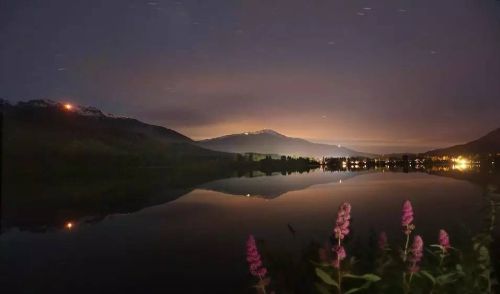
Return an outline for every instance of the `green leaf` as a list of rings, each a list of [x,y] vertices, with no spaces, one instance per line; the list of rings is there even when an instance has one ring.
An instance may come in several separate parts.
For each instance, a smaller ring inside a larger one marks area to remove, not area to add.
[[[315,283],[316,288],[319,293],[322,294],[331,294],[331,292],[323,285],[319,283]]]
[[[374,274],[355,275],[351,274],[344,274],[343,277],[357,279],[362,279],[371,282],[376,282],[382,279],[378,276]]]
[[[449,273],[447,274],[441,275],[437,277],[436,276],[436,280],[437,284],[442,285],[454,282],[456,280],[455,277],[455,273]]]
[[[353,288],[343,293],[345,294],[349,294],[353,293],[369,288],[372,283],[372,281],[376,276],[378,279],[378,280],[374,280],[375,282],[379,280],[381,279],[378,276],[371,274],[365,274],[367,275],[359,276],[352,275],[350,276],[361,277],[365,277],[363,278],[367,281],[361,286],[356,288]],[[368,276],[372,276],[373,277],[368,277]],[[345,275],[344,276],[345,278]]]
[[[425,251],[426,252],[430,254],[435,257],[442,251],[439,250],[434,250],[434,251],[428,248],[426,248]]]
[[[331,265],[331,264],[324,262],[317,262],[313,260],[308,260],[314,265],[324,267],[330,267]]]
[[[459,264],[457,264],[456,267],[456,271],[458,275],[465,276],[465,274],[463,270],[463,267]]]
[[[489,252],[489,251],[485,246],[481,246],[479,249],[479,260],[489,260],[490,257]]]
[[[349,262],[351,266],[354,266],[357,262],[358,264],[358,262],[357,258],[353,256],[353,257],[350,258]]]
[[[364,284],[362,287],[357,288],[353,288],[343,293],[345,294],[349,294],[354,293],[358,291],[366,289],[365,288],[364,286],[363,288]]]
[[[430,280],[431,280],[433,284],[436,284],[436,280],[434,276],[428,272],[424,270],[422,270],[421,273],[422,274]]]
[[[445,248],[444,247],[438,244],[431,244],[430,247],[436,247],[441,249]]]
[[[339,288],[339,286],[337,282],[327,273],[321,269],[320,268],[316,268],[315,271],[317,276],[324,282],[329,285],[334,286],[337,288]]]

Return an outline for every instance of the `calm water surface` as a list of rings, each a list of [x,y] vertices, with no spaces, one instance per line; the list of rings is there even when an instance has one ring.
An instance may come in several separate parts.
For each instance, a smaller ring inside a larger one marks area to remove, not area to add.
[[[198,293],[248,293],[251,280],[246,270],[245,251],[245,239],[251,233],[264,240],[267,247],[297,255],[312,239],[322,243],[328,240],[339,203],[349,201],[353,207],[353,243],[365,244],[371,231],[386,230],[393,242],[400,242],[400,207],[405,198],[413,201],[416,217],[417,232],[430,242],[435,242],[438,230],[443,227],[456,235],[479,231],[480,219],[479,215],[484,188],[467,181],[421,173],[365,172],[325,172],[318,170],[302,174],[263,176],[250,178],[230,178],[202,184],[174,201],[146,208],[134,213],[110,215],[98,222],[87,223],[75,220],[72,229],[62,227],[42,232],[32,232],[9,229],[0,236],[2,288],[8,289],[7,293]],[[293,227],[296,233],[292,234],[288,225]]]

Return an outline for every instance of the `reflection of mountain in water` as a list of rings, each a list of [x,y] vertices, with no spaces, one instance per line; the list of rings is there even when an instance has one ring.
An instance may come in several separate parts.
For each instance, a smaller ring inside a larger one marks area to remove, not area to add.
[[[254,196],[272,199],[291,191],[295,191],[302,190],[314,185],[331,183],[343,181],[366,172],[324,172],[319,169],[308,173],[286,175],[278,174],[274,174],[271,176],[245,177],[224,179],[214,181],[200,185],[198,188],[216,191],[228,194],[246,196]]]
[[[451,170],[447,171],[439,170],[431,170],[426,173],[433,175],[446,177],[464,181],[467,181],[484,188],[489,187],[498,193],[500,190],[500,173],[496,170],[485,170],[477,169],[479,170],[463,171]]]
[[[82,177],[74,179],[61,179],[55,178],[33,181],[28,185],[24,184],[20,181],[8,181],[2,187],[2,231],[14,227],[24,230],[37,231],[43,231],[52,227],[62,227],[66,222],[79,220],[96,221],[101,219],[108,215],[118,213],[131,213],[147,207],[170,202],[188,193],[199,184],[221,178],[230,177],[231,173],[220,172],[180,174],[168,169],[140,169],[132,172],[113,176],[109,175]]]
[[[259,197],[273,199],[291,191],[303,190],[315,185],[334,183],[347,180],[358,175],[382,171],[370,170],[325,172],[319,169],[307,173],[275,174],[268,176],[261,173],[255,173],[250,177],[235,177],[231,171],[179,173],[169,169],[142,169],[137,172],[122,174],[116,176],[82,177],[77,180],[59,179],[46,179],[41,181],[31,182],[29,186],[22,182],[8,181],[2,187],[2,232],[13,227],[33,231],[44,230],[54,227],[62,227],[66,221],[97,221],[111,214],[135,212],[144,208],[169,202],[181,197],[196,188],[210,190],[232,195]],[[471,182],[484,187],[493,184],[497,190],[500,185],[499,173],[490,172],[420,171],[439,176],[450,177]],[[388,172],[401,172],[398,170],[384,170]]]

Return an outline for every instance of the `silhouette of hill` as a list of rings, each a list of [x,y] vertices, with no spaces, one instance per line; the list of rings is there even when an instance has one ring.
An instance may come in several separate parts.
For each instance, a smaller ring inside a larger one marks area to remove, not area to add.
[[[492,131],[476,140],[464,144],[452,146],[447,148],[437,149],[426,152],[425,155],[462,155],[491,154],[500,153],[500,128],[496,128],[498,129]]]
[[[43,230],[48,227],[61,225],[64,220],[84,217],[99,218],[111,213],[132,212],[148,206],[167,202],[178,198],[198,184],[211,180],[231,176],[232,172],[231,166],[236,160],[236,155],[208,150],[195,145],[191,139],[173,130],[144,123],[134,119],[106,114],[95,108],[64,104],[48,100],[33,100],[12,105],[5,101],[1,101],[2,139],[1,165],[2,169],[2,228],[14,226],[21,228]]]
[[[198,141],[199,145],[205,148],[218,151],[240,153],[250,153],[248,152],[267,154],[278,154],[290,156],[297,156],[321,158],[324,157],[345,157],[362,156],[371,157],[372,155],[355,151],[341,146],[325,144],[315,143],[302,139],[289,137],[272,130],[265,129],[257,132],[248,132],[223,136],[206,140]]]
[[[28,102],[21,102],[13,106],[2,100],[2,156],[4,167],[8,166],[26,170],[30,170],[37,167],[48,168],[65,166],[69,168],[80,166],[90,167],[94,166],[109,165],[116,167],[122,165],[148,166],[195,162],[202,161],[219,161],[223,159],[233,159],[235,155],[204,149],[197,146],[193,140],[173,130],[158,126],[150,125],[134,119],[106,114],[95,108],[64,104],[48,100],[33,100]]]

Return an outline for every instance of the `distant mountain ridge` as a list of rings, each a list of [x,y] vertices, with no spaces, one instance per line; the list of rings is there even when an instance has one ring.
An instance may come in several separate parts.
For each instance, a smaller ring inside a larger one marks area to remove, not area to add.
[[[196,141],[174,130],[159,126],[148,124],[135,119],[106,113],[96,108],[58,102],[46,99],[34,100],[12,104],[0,98],[3,125],[2,136],[4,148],[3,153],[26,157],[33,153],[42,154],[51,150],[52,154],[71,154],[98,153],[102,155],[117,154],[136,154],[148,153],[154,157],[177,157],[188,158],[201,156],[229,158],[233,155],[227,153],[250,153],[313,157],[373,157],[377,155],[360,152],[337,145],[315,143],[299,138],[289,137],[270,129],[227,135],[206,140]],[[489,154],[500,153],[500,127],[478,139],[464,144],[428,151],[422,155],[446,155]],[[180,143],[184,147],[177,147]]]
[[[2,112],[5,127],[3,135],[9,144],[5,150],[19,157],[33,153],[39,153],[46,149],[57,155],[64,154],[100,154],[104,156],[120,154],[131,154],[154,153],[161,157],[169,157],[165,153],[183,154],[187,156],[192,153],[202,154],[227,158],[233,155],[227,153],[252,153],[313,157],[367,156],[367,154],[334,145],[313,143],[303,139],[289,137],[270,129],[223,136],[218,138],[196,142],[184,135],[173,130],[164,127],[148,124],[132,118],[117,116],[104,112],[96,108],[44,99],[40,99],[12,104],[5,100],[1,100]],[[183,143],[184,148],[176,148],[175,153],[171,148]],[[37,150],[29,147],[40,146]],[[18,147],[10,149],[10,145]]]
[[[234,160],[235,155],[206,149],[197,146],[193,140],[173,130],[159,126],[151,125],[132,118],[118,117],[104,113],[96,108],[56,102],[49,100],[33,100],[26,102],[20,102],[13,105],[2,99],[1,104],[2,124],[2,164],[10,170],[14,168],[25,171],[30,170],[34,166],[42,170],[52,169],[59,172],[61,165],[68,169],[84,166],[88,171],[97,166],[168,166],[173,165],[185,167],[193,167],[202,163],[226,163]]]
[[[500,128],[498,128],[477,139],[464,144],[457,145],[446,148],[437,149],[426,152],[424,155],[434,156],[445,155],[452,155],[456,156],[461,155],[489,154],[500,153]]]
[[[99,125],[99,131],[109,131],[114,128],[114,131],[127,129],[141,135],[148,136],[155,136],[164,141],[180,143],[194,143],[192,139],[182,134],[170,129],[164,127],[148,124],[132,118],[105,113],[94,107],[90,107],[73,104],[68,104],[57,102],[47,99],[39,99],[25,102],[20,102],[14,105],[12,105],[6,101],[2,101],[2,107],[7,115],[16,113],[15,117],[27,119],[29,115],[33,115],[35,120],[37,115],[42,116],[45,120],[38,123],[42,125],[51,121],[65,118],[67,123],[71,123],[73,127],[78,127],[80,130],[85,127],[83,123],[89,128],[95,128]],[[65,108],[69,105],[71,109]]]
[[[356,156],[371,157],[373,155],[352,150],[341,146],[317,143],[310,142],[304,139],[289,137],[269,129],[265,129],[259,131],[234,134],[198,141],[199,146],[209,149],[223,152],[242,153],[279,154],[290,156],[297,156],[321,158],[324,157],[352,157]]]

